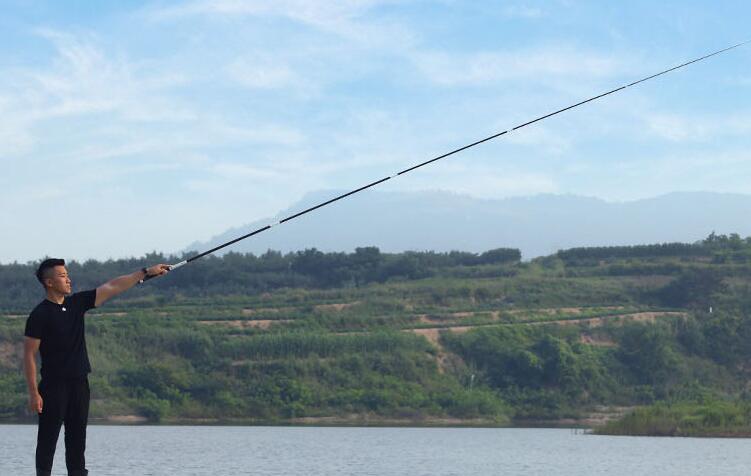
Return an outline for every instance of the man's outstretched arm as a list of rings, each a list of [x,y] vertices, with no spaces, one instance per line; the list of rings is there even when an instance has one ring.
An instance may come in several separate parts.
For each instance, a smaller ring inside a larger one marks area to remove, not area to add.
[[[156,277],[166,274],[169,270],[170,266],[166,264],[159,264],[146,269],[146,274],[142,269],[131,274],[118,277],[100,286],[96,290],[96,295],[95,306],[98,307],[110,299],[122,293],[131,288],[147,276]]]

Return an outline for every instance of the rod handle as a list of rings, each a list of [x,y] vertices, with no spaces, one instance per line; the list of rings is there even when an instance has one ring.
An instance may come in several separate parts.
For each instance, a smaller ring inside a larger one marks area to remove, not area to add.
[[[142,284],[145,282],[158,276],[159,275],[148,275],[148,274],[138,282]],[[186,264],[186,260],[182,262],[174,265],[169,265],[168,271],[169,270],[170,271],[183,265]]]

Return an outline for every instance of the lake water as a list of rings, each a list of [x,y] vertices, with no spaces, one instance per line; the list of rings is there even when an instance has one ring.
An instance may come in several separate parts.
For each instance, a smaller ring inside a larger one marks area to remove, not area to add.
[[[751,439],[606,437],[577,433],[564,429],[364,428],[264,427],[155,426],[90,426],[87,452],[88,466],[92,476],[192,475],[409,476],[551,475],[578,476],[607,474],[613,476],[660,475],[734,475],[751,474]],[[0,429],[0,476],[33,476],[36,427],[27,425],[2,425]],[[66,475],[61,434],[52,475]]]

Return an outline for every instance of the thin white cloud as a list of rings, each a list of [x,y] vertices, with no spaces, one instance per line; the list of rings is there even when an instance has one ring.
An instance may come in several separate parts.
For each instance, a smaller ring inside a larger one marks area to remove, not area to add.
[[[531,172],[520,168],[507,165],[495,167],[482,166],[475,162],[467,165],[456,162],[447,162],[441,165],[440,169],[426,170],[420,174],[410,175],[399,181],[391,184],[391,188],[414,190],[449,190],[479,198],[502,198],[514,196],[524,196],[542,193],[554,193],[559,192],[559,185],[552,176],[541,172]]]
[[[736,76],[726,80],[725,83],[730,86],[735,86],[737,85],[747,87],[751,87],[751,77],[747,76]]]
[[[187,76],[174,71],[163,72],[156,63],[131,62],[123,58],[115,58],[97,46],[97,38],[92,35],[75,35],[49,30],[38,30],[38,34],[50,41],[56,52],[50,63],[41,67],[7,71],[0,87],[0,157],[21,156],[33,152],[36,148],[49,146],[57,139],[49,138],[49,131],[60,130],[60,125],[74,121],[88,121],[85,131],[80,131],[85,140],[78,144],[74,142],[62,150],[56,144],[58,159],[86,161],[151,155],[152,160],[169,160],[169,156],[182,153],[196,147],[210,147],[247,143],[291,146],[300,144],[305,139],[304,135],[292,128],[271,123],[255,123],[234,124],[230,121],[201,112],[199,106],[192,105],[174,91],[188,82]],[[106,122],[90,121],[101,115],[106,115]]]
[[[206,132],[205,136],[196,143],[206,146],[215,145],[244,143],[267,144],[282,146],[294,146],[302,144],[306,138],[304,133],[294,128],[275,124],[250,124],[241,126],[229,124],[221,120],[213,119],[204,122],[201,128]]]
[[[194,117],[194,113],[174,99],[165,99],[164,90],[185,83],[185,78],[173,73],[163,73],[153,64],[140,65],[109,56],[95,45],[96,38],[89,36],[76,36],[66,33],[45,29],[37,31],[39,35],[49,40],[56,49],[58,54],[50,69],[38,71],[21,71],[26,87],[23,95],[33,108],[30,114],[34,120],[103,112],[118,114],[123,119],[136,121],[185,120]]]
[[[226,67],[226,71],[229,77],[242,86],[253,89],[271,89],[288,88],[300,83],[300,79],[290,66],[267,58],[256,57],[238,59],[234,61]]]
[[[333,25],[358,17],[374,6],[385,3],[394,3],[381,0],[355,0],[310,2],[306,0],[279,0],[272,2],[261,0],[198,0],[179,5],[156,9],[151,12],[155,18],[164,18],[203,15],[224,15],[247,16],[269,15],[286,17],[314,25]]]
[[[0,96],[0,157],[7,157],[20,155],[25,153],[32,149],[35,143],[35,140],[29,128],[28,120],[21,116],[17,115],[15,100],[8,97],[4,97]]]
[[[544,15],[544,11],[538,7],[532,7],[525,5],[508,5],[501,9],[503,15],[508,18],[515,18],[536,19],[541,17]]]
[[[751,114],[742,114],[715,116],[693,116],[660,113],[662,114],[650,114],[645,117],[649,132],[658,137],[673,142],[702,142],[710,140],[716,140],[721,137],[736,136],[747,136],[751,131]]]
[[[548,154],[560,155],[565,153],[571,149],[573,139],[542,125],[534,125],[536,126],[521,129],[513,132],[504,137],[505,141],[511,144],[521,145],[541,149]]]
[[[363,42],[372,43],[399,41],[403,42],[411,40],[412,36],[409,31],[392,24],[379,24],[363,19],[366,13],[379,6],[406,2],[395,0],[346,0],[324,1],[294,0],[277,0],[272,2],[263,0],[197,0],[183,4],[166,7],[153,7],[145,10],[146,17],[154,21],[163,21],[207,15],[238,18],[245,17],[274,17],[283,18],[323,31]]]
[[[552,177],[541,174],[527,173],[513,173],[505,176],[483,176],[479,177],[473,176],[471,183],[458,184],[454,190],[474,196],[484,198],[498,198],[514,196],[526,196],[544,193],[555,193],[559,190],[555,181]]]
[[[626,200],[646,198],[677,190],[714,191],[750,194],[751,190],[747,178],[751,172],[751,151],[737,149],[726,149],[722,150],[690,150],[672,151],[663,155],[655,155],[639,160],[635,158],[625,161],[607,164],[612,172],[611,176],[601,175],[593,191],[598,196],[609,199]]]
[[[65,121],[107,114],[109,123],[132,122],[184,121],[193,118],[194,114],[182,101],[176,100],[165,93],[169,88],[182,83],[183,79],[173,73],[165,74],[152,67],[145,68],[121,59],[113,59],[95,46],[94,36],[77,36],[55,31],[41,29],[36,33],[50,41],[56,52],[50,64],[43,67],[6,70],[0,83],[0,140],[3,144],[0,151],[3,156],[28,154],[48,141],[46,130],[55,129],[50,121]]]
[[[539,80],[554,77],[579,78],[577,77],[598,78],[613,76],[627,71],[626,66],[622,60],[596,53],[558,46],[524,51],[504,51],[469,53],[419,52],[412,55],[414,62],[426,78],[437,84],[447,86],[491,84],[509,80],[532,79]]]

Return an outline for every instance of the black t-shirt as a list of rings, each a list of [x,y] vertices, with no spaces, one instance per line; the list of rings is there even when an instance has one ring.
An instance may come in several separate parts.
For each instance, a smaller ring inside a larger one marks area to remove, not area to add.
[[[65,298],[63,304],[58,304],[46,299],[36,306],[27,319],[25,331],[25,336],[41,339],[40,352],[42,362],[41,371],[42,379],[72,379],[86,376],[91,370],[85,340],[84,317],[85,312],[95,307],[96,289],[73,294]]]

